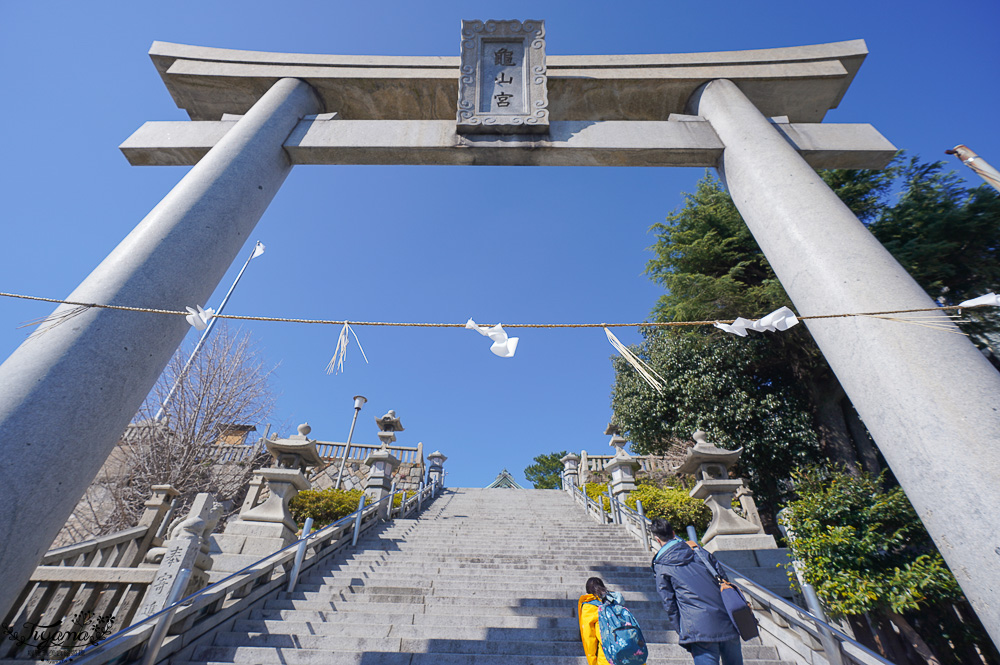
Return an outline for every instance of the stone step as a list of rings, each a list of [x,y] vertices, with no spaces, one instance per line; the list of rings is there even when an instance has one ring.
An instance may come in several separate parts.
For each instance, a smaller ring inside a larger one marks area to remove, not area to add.
[[[596,524],[565,493],[542,490],[503,492],[476,489],[444,491],[419,518],[380,525],[362,537],[356,550],[339,552],[304,572],[294,593],[277,591],[216,634],[206,636],[174,656],[173,663],[257,663],[271,665],[585,665],[575,608],[588,576],[601,576],[612,590],[623,592],[626,604],[638,618],[651,647],[650,665],[690,665],[690,655],[676,643],[677,635],[665,629],[665,619],[649,567],[651,558],[621,526]],[[744,649],[746,665],[778,665],[777,654],[772,648],[747,645]]]
[[[502,581],[508,579],[570,582],[587,579],[592,576],[601,576],[607,585],[617,579],[621,583],[652,582],[653,577],[650,569],[623,568],[616,571],[609,571],[605,568],[596,566],[578,566],[568,571],[564,565],[555,564],[550,568],[484,568],[480,566],[442,566],[428,567],[411,565],[406,562],[386,562],[378,566],[348,566],[335,570],[311,570],[299,577],[302,583],[321,584],[326,580],[337,582],[346,576],[355,575],[368,579],[377,579],[384,576],[397,580],[407,580],[411,581],[448,579],[456,581],[477,579]]]
[[[586,657],[580,654],[582,647],[571,653],[551,655],[521,654],[444,653],[434,652],[429,653],[352,651],[339,649],[335,651],[247,646],[235,647],[211,646],[196,648],[192,661],[183,661],[175,664],[188,663],[252,663],[266,665],[380,665],[587,665]],[[691,665],[691,656],[685,651],[682,655],[660,654],[652,647],[648,665]],[[744,656],[744,665],[788,665],[775,657],[755,658]]]
[[[293,635],[256,633],[241,635],[230,633],[223,633],[217,636],[212,646],[202,648],[207,650],[215,647],[291,649],[316,650],[329,652],[348,651],[390,653],[394,652],[415,653],[523,656],[578,656],[583,649],[578,639],[571,641],[534,640],[528,639],[505,640],[499,637],[484,639],[464,639],[456,638],[434,639],[382,637],[354,637],[335,635]],[[681,658],[690,655],[679,644],[649,643],[650,656]],[[744,649],[745,655],[754,658],[764,657],[776,660],[774,648],[751,646]],[[194,653],[196,658],[205,656],[196,649]]]
[[[580,632],[575,620],[567,620],[568,626],[560,628],[548,626],[503,627],[494,625],[486,626],[467,625],[439,618],[438,623],[404,624],[390,621],[346,624],[341,622],[316,623],[312,622],[239,620],[235,623],[231,635],[238,640],[244,634],[265,634],[307,636],[372,637],[395,637],[411,639],[445,639],[478,640],[495,639],[511,641],[540,640],[580,643]],[[643,630],[646,641],[660,643],[677,643],[676,634],[666,630]],[[243,642],[225,644],[238,646]]]
[[[548,605],[528,604],[520,606],[489,606],[442,603],[427,605],[422,603],[360,602],[304,600],[270,599],[264,602],[264,609],[273,610],[304,610],[379,613],[415,613],[443,615],[488,617],[494,614],[512,616],[564,617],[574,616],[576,609],[576,602],[560,601],[563,605]]]
[[[315,591],[296,591],[290,594],[285,593],[283,597],[296,601],[307,601],[341,599],[347,602],[417,602],[430,604],[441,603],[460,603],[463,599],[470,604],[474,602],[500,606],[520,602],[527,598],[547,599],[576,605],[582,590],[579,586],[560,590],[527,587],[520,589],[516,587],[505,589],[495,587],[485,588],[434,588],[417,591],[396,590],[391,587],[348,586],[340,589],[326,588]],[[655,590],[644,591],[630,591],[625,594],[624,604],[634,611],[645,606],[661,607],[661,603]]]
[[[298,626],[310,625],[317,631],[322,627],[330,626],[334,630],[355,625],[376,625],[384,623],[396,625],[438,627],[453,627],[457,624],[451,616],[407,613],[390,614],[378,613],[295,610],[276,610],[260,609],[251,611],[248,619],[241,619],[258,627],[245,632],[265,632],[260,626],[274,627],[283,624]],[[539,617],[510,615],[491,617],[490,626],[497,628],[560,629],[579,631],[576,617]],[[297,632],[310,633],[311,630],[297,629]]]
[[[450,556],[444,551],[435,555],[407,556],[402,553],[378,552],[357,552],[359,553],[340,556],[336,562],[342,565],[356,563],[404,563],[408,565],[427,565],[468,567],[472,564],[489,568],[509,566],[518,569],[549,570],[554,564],[564,569],[590,569],[598,565],[601,569],[618,570],[650,570],[652,556],[628,555],[586,558],[586,563],[582,563],[580,559],[561,560],[551,557],[544,560],[530,557],[522,557],[518,560],[501,559],[500,557],[484,556],[482,552],[474,556]],[[391,561],[389,554],[393,554]]]
[[[530,592],[538,593],[549,591],[571,594],[575,598],[585,593],[586,576],[570,575],[564,579],[557,575],[550,579],[512,575],[507,577],[495,576],[463,576],[459,577],[441,576],[422,578],[411,576],[396,576],[379,572],[351,576],[347,574],[327,580],[301,580],[296,587],[297,592],[317,592],[329,588],[343,588],[344,583],[356,589],[363,588],[378,589],[403,583],[408,587],[438,594],[451,590],[490,590],[501,593],[506,589],[519,594]],[[630,593],[656,592],[651,575],[626,579],[609,577],[604,580],[609,589],[623,593],[627,599]]]
[[[513,556],[500,554],[492,555],[481,552],[473,554],[450,554],[444,551],[436,553],[416,554],[397,553],[395,560],[404,560],[412,564],[425,564],[430,565],[439,564],[469,563],[507,566],[523,565],[542,569],[555,564],[552,559],[533,556]],[[625,567],[650,569],[652,555],[648,557],[628,554],[620,556],[597,557],[587,560],[593,565],[616,567]],[[344,562],[380,562],[386,560],[388,552],[371,553],[367,552],[346,557]]]

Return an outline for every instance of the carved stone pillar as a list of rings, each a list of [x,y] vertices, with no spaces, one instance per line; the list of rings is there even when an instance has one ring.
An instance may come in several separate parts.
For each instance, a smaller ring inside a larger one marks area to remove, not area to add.
[[[196,497],[187,517],[172,529],[169,539],[162,547],[153,548],[147,554],[143,567],[158,566],[158,570],[144,598],[136,619],[136,621],[164,609],[181,570],[189,568],[192,572],[182,596],[187,596],[208,584],[208,572],[212,567],[213,562],[209,554],[208,538],[222,516],[222,508],[209,493],[200,493]]]
[[[438,451],[436,451],[427,456],[430,464],[428,471],[428,478],[427,482],[430,484],[439,481],[443,483],[444,476],[443,467],[444,462],[447,460],[447,457]]]
[[[571,493],[578,485],[578,473],[580,458],[577,454],[570,453],[559,460],[564,466],[562,475],[563,481],[563,489]]]
[[[393,474],[400,464],[400,460],[391,453],[388,448],[389,444],[396,441],[395,431],[405,431],[394,410],[390,410],[384,416],[374,418],[379,429],[378,435],[381,442],[381,448],[367,458],[365,464],[370,468],[364,491],[372,503],[377,502],[391,494],[393,485]],[[387,519],[392,507],[387,503],[379,509],[379,514],[383,519]]]
[[[400,460],[391,454],[387,449],[383,448],[371,454],[365,462],[369,467],[369,473],[364,492],[372,503],[382,500],[392,492],[392,477],[395,470],[400,465]],[[390,506],[387,504],[378,511],[383,518],[388,518]]]
[[[605,466],[605,470],[609,471],[611,475],[611,490],[613,495],[624,501],[628,494],[636,489],[635,481],[636,472],[642,464],[630,456],[624,449],[627,439],[620,436],[617,426],[610,423],[604,433],[612,437],[609,443],[616,451],[614,458]]]

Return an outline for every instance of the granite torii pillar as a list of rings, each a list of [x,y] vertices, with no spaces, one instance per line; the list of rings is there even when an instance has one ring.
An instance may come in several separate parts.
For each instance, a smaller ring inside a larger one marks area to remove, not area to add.
[[[45,322],[0,367],[0,444],[4,463],[0,467],[0,567],[4,572],[4,584],[0,586],[0,616],[6,613],[189,329],[184,317],[90,308],[69,321],[50,327]],[[309,85],[294,78],[279,79],[83,282],[66,300],[176,310],[205,304],[292,168],[282,145],[301,117],[323,111],[320,99]],[[73,306],[61,305],[52,316],[72,311]]]
[[[1000,521],[995,513],[1000,501],[1000,375],[966,338],[946,332],[877,318],[850,317],[810,320],[806,324],[994,641],[1000,643]],[[936,307],[930,298],[732,81],[718,79],[703,85],[690,101],[690,111],[708,120],[725,147],[717,168],[737,207],[801,316]]]

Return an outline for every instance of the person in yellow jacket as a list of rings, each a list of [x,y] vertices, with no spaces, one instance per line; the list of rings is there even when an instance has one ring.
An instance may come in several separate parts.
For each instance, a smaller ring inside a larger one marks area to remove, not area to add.
[[[593,577],[586,580],[586,593],[579,598],[578,605],[578,614],[581,637],[584,649],[589,665],[609,665],[600,641],[600,634],[598,626],[598,606],[608,593],[602,579],[598,577]]]

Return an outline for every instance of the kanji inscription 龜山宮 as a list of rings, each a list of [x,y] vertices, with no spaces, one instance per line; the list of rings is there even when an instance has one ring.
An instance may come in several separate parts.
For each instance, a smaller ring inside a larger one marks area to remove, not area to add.
[[[462,133],[546,133],[550,122],[547,103],[544,33],[544,21],[491,21],[463,21],[461,70],[457,119],[457,132]]]

